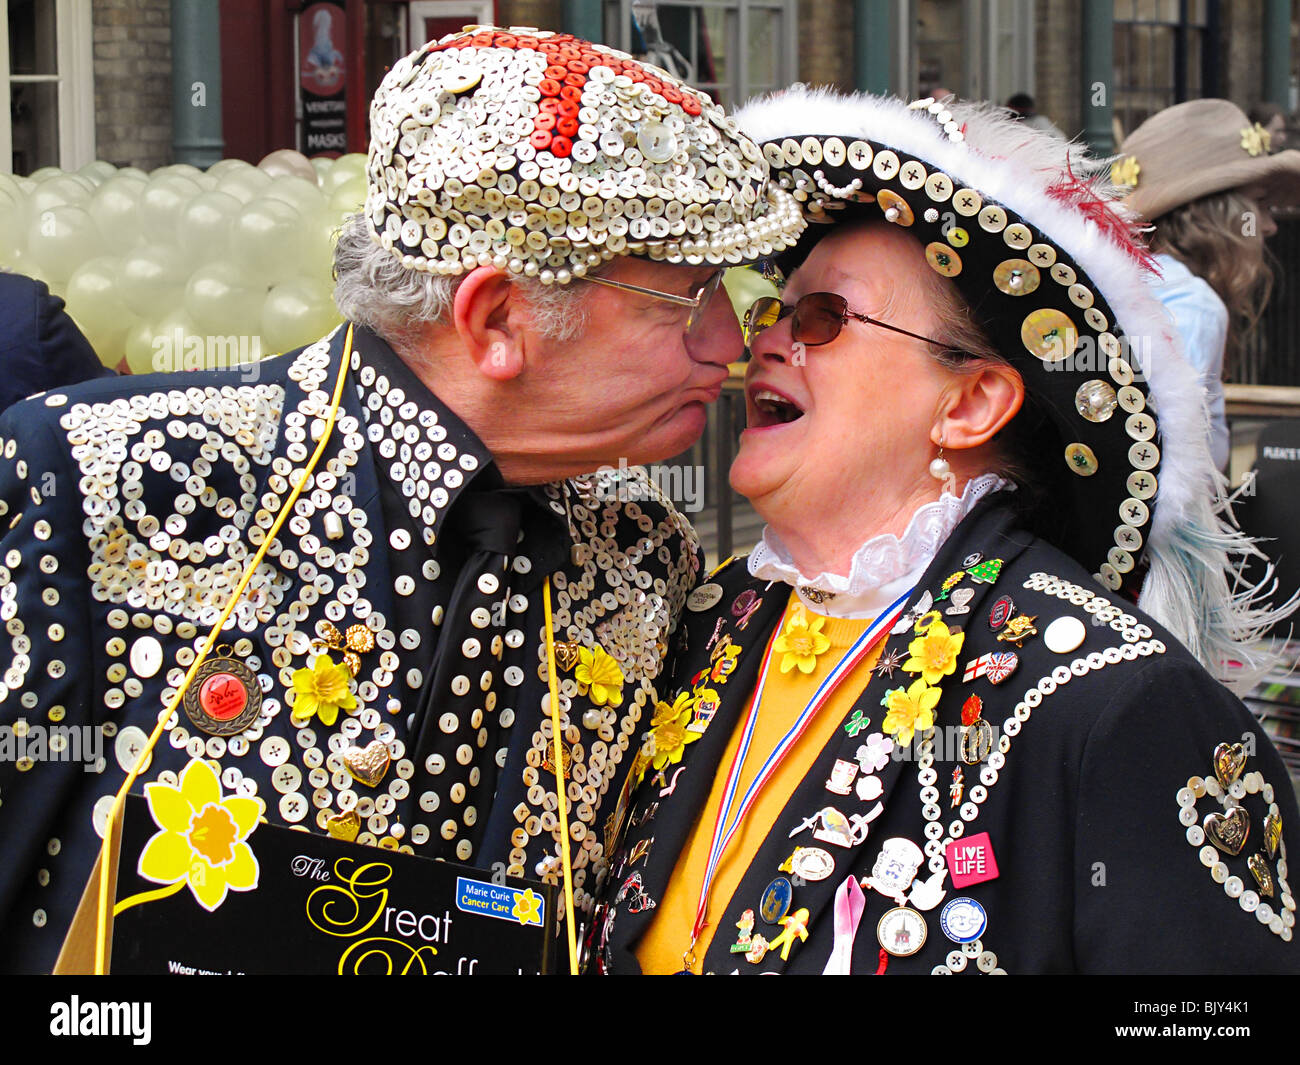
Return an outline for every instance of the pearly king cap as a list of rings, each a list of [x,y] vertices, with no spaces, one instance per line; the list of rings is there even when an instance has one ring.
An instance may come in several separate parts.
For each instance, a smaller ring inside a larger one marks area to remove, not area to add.
[[[400,257],[405,268],[452,276],[486,264],[549,282],[565,282],[620,254],[638,255],[670,263],[737,265],[772,255],[791,246],[806,224],[791,194],[770,184],[767,166],[758,148],[711,99],[665,72],[621,52],[565,35],[520,28],[472,27],[424,46],[395,63],[372,102],[366,214],[374,239]]]
[[[1228,555],[1253,553],[1249,543],[1223,521],[1216,508],[1219,485],[1209,453],[1203,388],[1179,349],[1173,327],[1150,288],[1150,259],[1133,237],[1131,217],[1119,212],[1115,189],[1091,175],[1100,165],[1085,158],[1083,148],[1031,129],[988,106],[922,100],[909,106],[895,99],[798,89],[753,102],[737,113],[738,122],[761,143],[775,181],[798,199],[812,224],[785,263],[800,262],[832,221],[878,218],[906,229],[918,240],[930,268],[956,285],[1001,355],[1020,372],[1031,404],[1059,440],[1053,453],[1034,456],[1068,521],[1054,539],[1105,587],[1135,597],[1211,668],[1218,668],[1263,621],[1249,592],[1234,594],[1227,585]]]

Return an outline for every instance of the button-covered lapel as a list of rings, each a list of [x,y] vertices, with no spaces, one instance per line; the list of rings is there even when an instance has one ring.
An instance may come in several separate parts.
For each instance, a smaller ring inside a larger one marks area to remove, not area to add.
[[[860,878],[867,873],[884,837],[870,820],[851,820],[881,816],[890,802],[916,804],[919,847],[923,845],[919,802],[906,781],[915,782],[914,750],[894,752],[875,774],[880,784],[865,791],[874,798],[863,799],[857,789],[857,779],[867,775],[860,764],[880,764],[879,750],[860,751],[872,735],[881,733],[887,709],[880,704],[890,690],[913,683],[918,677],[895,667],[892,677],[878,667],[839,730],[818,756],[807,776],[795,791],[725,909],[716,909],[718,928],[733,928],[745,909],[757,910],[766,886],[786,868],[795,885],[791,910],[808,909],[809,943],[816,941],[822,953],[830,952],[834,892],[850,873]],[[1008,562],[1023,550],[1029,539],[1009,533],[1013,515],[994,496],[974,510],[948,539],[917,584],[903,617],[914,623],[930,609],[946,610],[954,604],[948,598],[935,601],[946,578],[965,568],[962,563],[972,552]],[[821,823],[790,834],[828,807],[842,814],[856,842],[845,848],[813,837]],[[940,724],[959,711],[963,658],[959,652],[955,674],[943,678],[941,702],[935,712]],[[969,580],[964,583],[975,595],[961,598],[968,612],[940,615],[953,628],[975,617],[993,585]],[[799,870],[822,872],[817,861],[788,863],[797,847],[816,847],[832,857],[835,869],[818,881],[799,875]],[[739,964],[724,936],[714,940],[704,960],[704,971],[729,972]],[[860,765],[847,797],[826,788],[840,760]],[[912,624],[903,631],[889,634],[881,655],[897,652],[900,664],[908,658],[908,645],[917,637]],[[786,966],[774,951],[760,965],[740,965],[753,972],[779,971]],[[795,943],[789,961],[806,970],[812,962],[798,957],[803,944]],[[770,941],[781,933],[781,928],[765,926],[758,930]],[[917,881],[931,875],[923,865]],[[817,972],[827,958],[818,957]],[[870,934],[864,925],[858,936]]]
[[[687,650],[678,659],[673,685],[660,705],[690,707],[685,727],[704,731],[681,749],[675,762],[659,748],[660,767],[648,764],[641,785],[631,797],[623,846],[617,849],[611,869],[610,892],[619,905],[607,948],[612,952],[632,951],[654,915],[651,903],[657,903],[713,786],[729,741],[746,708],[767,645],[788,601],[789,587],[751,579],[739,561],[693,592],[698,610]],[[706,633],[698,623],[698,614],[710,609],[716,622]]]

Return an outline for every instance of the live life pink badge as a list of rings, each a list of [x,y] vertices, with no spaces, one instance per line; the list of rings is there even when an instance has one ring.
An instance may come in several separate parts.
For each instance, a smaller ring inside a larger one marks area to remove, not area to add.
[[[997,878],[999,872],[988,832],[984,832],[958,839],[948,845],[945,855],[954,888],[962,888]]]

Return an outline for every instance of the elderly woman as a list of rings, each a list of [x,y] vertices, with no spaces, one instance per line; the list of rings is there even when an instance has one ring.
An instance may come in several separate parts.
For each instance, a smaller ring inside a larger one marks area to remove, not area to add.
[[[791,92],[741,116],[813,221],[781,300],[761,300],[749,313],[748,424],[730,478],[769,523],[749,561],[731,560],[693,593],[682,655],[637,762],[640,780],[605,829],[611,842],[622,836],[588,945],[592,966],[611,972],[872,973],[1290,970],[1300,969],[1285,848],[1297,821],[1294,795],[1280,760],[1246,709],[1209,673],[1251,661],[1239,648],[1260,614],[1228,588],[1229,558],[1246,546],[1214,517],[1202,395],[1147,291],[1145,255],[1067,146],[986,111]]]

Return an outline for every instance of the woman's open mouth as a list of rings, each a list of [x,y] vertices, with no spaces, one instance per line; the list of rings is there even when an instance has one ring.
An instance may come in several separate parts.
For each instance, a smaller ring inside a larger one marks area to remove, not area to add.
[[[788,424],[801,418],[805,412],[796,402],[784,395],[767,388],[761,387],[752,390],[750,394],[751,413],[748,428],[764,428]]]

